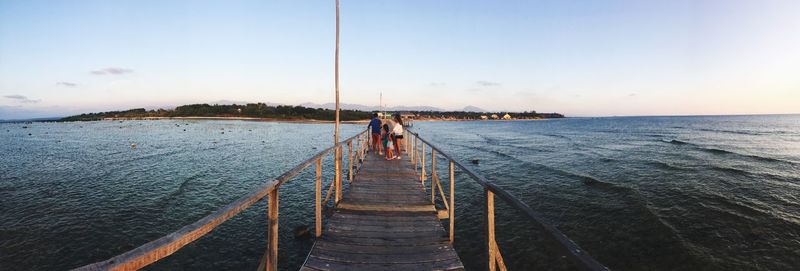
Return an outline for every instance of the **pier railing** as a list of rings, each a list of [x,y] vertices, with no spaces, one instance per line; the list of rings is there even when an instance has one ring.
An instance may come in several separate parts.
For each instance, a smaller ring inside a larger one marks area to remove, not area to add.
[[[582,270],[609,270],[605,266],[598,262],[559,230],[548,222],[528,205],[522,202],[503,189],[488,180],[421,137],[416,133],[407,130],[404,136],[405,150],[417,170],[419,170],[420,180],[424,184],[428,179],[428,173],[426,167],[430,166],[430,180],[431,202],[435,204],[437,193],[446,209],[437,211],[440,219],[449,218],[449,236],[451,245],[454,240],[455,221],[454,217],[455,205],[454,197],[455,193],[455,177],[454,172],[456,166],[474,181],[484,188],[484,210],[485,248],[487,260],[487,270],[503,270],[507,269],[495,237],[495,217],[494,198],[496,196],[509,205],[515,210],[523,214],[525,218],[539,226],[558,243],[558,248]],[[436,162],[438,155],[449,161],[449,195],[445,195],[437,170]],[[426,147],[430,149],[430,162],[426,163]]]
[[[333,195],[334,205],[340,201],[342,193],[342,173],[343,153],[347,147],[347,180],[352,182],[354,174],[361,165],[366,153],[368,139],[366,130],[356,135],[320,152],[252,192],[223,207],[199,220],[163,237],[106,260],[81,267],[74,270],[137,270],[166,257],[179,250],[186,245],[202,237],[232,217],[240,213],[260,200],[267,198],[268,202],[268,218],[267,249],[259,264],[259,270],[277,270],[278,249],[279,203],[279,189],[281,185],[291,180],[311,165],[315,165],[315,236],[319,237],[322,232],[322,209],[329,201]],[[334,157],[334,179],[327,190],[326,196],[322,200],[322,159],[333,153]]]

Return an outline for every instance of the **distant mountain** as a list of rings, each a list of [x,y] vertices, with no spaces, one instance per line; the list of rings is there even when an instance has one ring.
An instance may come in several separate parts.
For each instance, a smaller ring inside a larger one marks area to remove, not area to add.
[[[463,108],[462,111],[467,112],[487,112],[487,111],[481,108],[469,105]]]
[[[443,109],[435,107],[429,106],[397,106],[393,107],[382,108],[385,111],[444,111]],[[344,104],[340,104],[341,109],[353,110],[366,111],[368,112],[373,111],[378,111],[382,109],[378,106],[372,106],[357,104]],[[304,103],[299,106],[312,108],[335,109],[335,103],[315,104],[317,103]]]
[[[224,100],[219,100],[215,101],[207,102],[207,104],[212,105],[216,104],[219,105],[234,105],[232,104],[240,105],[244,105],[252,103],[258,103],[258,102],[238,101],[230,100],[226,100],[222,99]],[[280,103],[262,102],[268,106],[272,106],[285,105],[287,104]]]

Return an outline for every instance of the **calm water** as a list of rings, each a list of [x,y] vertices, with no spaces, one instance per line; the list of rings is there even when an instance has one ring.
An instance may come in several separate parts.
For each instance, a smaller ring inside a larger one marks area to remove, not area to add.
[[[481,160],[474,168],[540,212],[597,259],[616,270],[793,270],[800,262],[800,116],[745,116],[741,117],[666,117],[571,119],[541,121],[416,123],[415,130],[461,160]],[[204,216],[330,145],[332,125],[317,125],[231,121],[162,121],[54,123],[0,124],[0,254],[0,270],[54,270],[72,268],[113,256],[173,231]],[[259,203],[203,238],[149,269],[254,270],[265,247],[265,202]],[[498,203],[498,241],[506,261],[514,270],[571,268],[555,252],[551,241],[502,203]],[[281,189],[281,269],[294,270],[301,264],[313,241],[292,236],[292,227],[313,224],[313,184],[310,170]],[[456,247],[468,268],[482,267],[482,189],[457,171]],[[343,126],[343,135],[354,135],[362,126]]]

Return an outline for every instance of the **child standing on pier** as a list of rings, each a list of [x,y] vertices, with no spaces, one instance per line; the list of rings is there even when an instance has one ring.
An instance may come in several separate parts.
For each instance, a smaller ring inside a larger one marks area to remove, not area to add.
[[[372,140],[370,145],[371,151],[376,152],[380,155],[382,155],[381,146],[381,138],[382,128],[381,126],[382,122],[378,116],[378,113],[373,113],[373,117],[369,124],[368,123],[368,128],[371,128],[371,138]]]
[[[393,150],[394,149],[393,138],[394,137],[390,131],[388,123],[383,125],[382,142],[383,148],[385,152],[386,156],[385,157],[386,160],[392,160],[394,159]]]

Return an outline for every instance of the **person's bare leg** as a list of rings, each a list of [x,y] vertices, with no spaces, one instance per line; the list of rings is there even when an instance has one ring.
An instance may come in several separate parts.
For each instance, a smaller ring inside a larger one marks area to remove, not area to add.
[[[398,157],[400,157],[401,153],[401,149],[400,142],[403,140],[399,138],[394,138],[394,143],[396,155]]]

